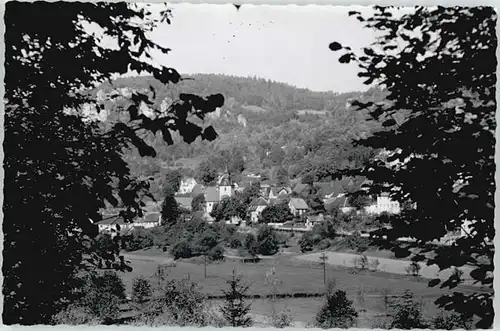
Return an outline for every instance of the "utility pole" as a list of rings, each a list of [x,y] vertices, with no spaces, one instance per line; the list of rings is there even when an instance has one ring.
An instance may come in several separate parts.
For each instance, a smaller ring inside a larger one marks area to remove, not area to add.
[[[207,256],[205,253],[204,258],[204,277],[206,280],[207,276]]]
[[[322,252],[320,258],[320,259],[322,262],[324,274],[324,284],[326,284],[326,262],[328,259],[328,257],[325,252]]]

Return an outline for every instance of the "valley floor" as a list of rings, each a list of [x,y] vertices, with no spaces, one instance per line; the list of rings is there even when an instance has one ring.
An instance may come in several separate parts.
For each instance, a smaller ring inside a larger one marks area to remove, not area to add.
[[[250,294],[263,296],[270,293],[270,289],[266,282],[266,272],[274,266],[277,276],[281,283],[278,287],[278,293],[322,293],[324,289],[324,279],[323,268],[319,263],[319,253],[302,254],[298,253],[280,254],[274,258],[264,259],[257,263],[242,263],[238,260],[230,258],[221,263],[211,263],[206,266],[207,277],[205,279],[205,266],[200,260],[182,261],[173,261],[166,252],[153,248],[124,254],[133,268],[132,272],[120,273],[130,294],[133,278],[139,276],[152,277],[159,264],[167,265],[168,278],[176,279],[187,277],[200,285],[200,289],[204,294],[221,295],[223,289],[227,286],[226,281],[233,270],[242,275],[245,282],[250,285]],[[432,303],[447,290],[428,287],[427,280],[408,277],[404,269],[409,263],[408,261],[383,258],[378,258],[380,263],[378,272],[365,271],[353,272],[353,259],[359,255],[327,251],[328,259],[326,278],[335,280],[337,288],[344,290],[359,312],[358,327],[371,327],[373,320],[384,312],[384,302],[383,293],[386,292],[393,296],[401,295],[406,289],[410,290],[422,301],[425,315],[431,317],[436,315],[437,307]],[[287,307],[296,322],[295,326],[304,327],[313,321],[315,315],[319,310],[324,300],[320,296],[311,298],[288,298],[278,300],[275,304],[276,312]],[[249,299],[256,324],[265,323],[272,310],[269,299]],[[436,274],[432,268],[423,268],[421,272],[423,277],[435,278]],[[470,286],[464,286],[459,290],[468,292],[482,289]],[[214,304],[223,301],[214,298]]]

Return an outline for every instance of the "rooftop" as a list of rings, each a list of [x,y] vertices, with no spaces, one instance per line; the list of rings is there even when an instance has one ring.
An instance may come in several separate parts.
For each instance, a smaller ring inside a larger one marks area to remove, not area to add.
[[[309,208],[307,204],[303,199],[299,198],[292,198],[290,201],[291,204],[297,209],[307,209]]]
[[[205,198],[207,202],[218,202],[219,200],[219,192],[217,187],[211,186],[212,187],[207,187],[205,191]]]

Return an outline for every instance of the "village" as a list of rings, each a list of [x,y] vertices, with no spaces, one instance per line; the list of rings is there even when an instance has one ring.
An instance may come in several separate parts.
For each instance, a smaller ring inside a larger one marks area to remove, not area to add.
[[[323,182],[315,182],[311,184],[300,183],[290,186],[278,186],[271,180],[260,181],[260,175],[247,174],[240,183],[231,180],[229,174],[221,173],[215,185],[206,187],[191,177],[182,179],[178,190],[174,196],[178,206],[191,213],[191,217],[200,218],[211,224],[214,220],[211,214],[215,207],[225,199],[241,193],[252,185],[258,184],[259,190],[259,196],[253,199],[247,208],[246,217],[232,216],[228,219],[224,220],[226,224],[233,224],[243,228],[254,224],[258,224],[263,211],[269,206],[286,203],[293,218],[293,221],[268,223],[269,226],[276,228],[293,228],[297,231],[309,231],[317,224],[325,220],[327,216],[322,213],[318,214],[311,210],[304,198],[304,194],[310,186],[316,189],[324,205],[338,208],[344,213],[356,212],[371,215],[379,215],[383,213],[392,214],[398,214],[401,209],[399,202],[391,200],[388,194],[382,194],[374,199],[366,206],[360,210],[350,206],[349,199],[346,195],[349,190],[359,189],[365,182],[358,179],[357,182],[359,187],[355,187],[355,182],[352,178]],[[151,202],[148,206],[148,211],[144,217],[138,218],[132,223],[126,223],[123,218],[118,216],[116,208],[113,213],[107,212],[103,214],[103,220],[97,223],[100,232],[116,233],[120,229],[130,229],[136,227],[152,228],[161,225],[160,204]],[[203,195],[205,203],[202,211],[192,212],[192,204],[194,197]]]

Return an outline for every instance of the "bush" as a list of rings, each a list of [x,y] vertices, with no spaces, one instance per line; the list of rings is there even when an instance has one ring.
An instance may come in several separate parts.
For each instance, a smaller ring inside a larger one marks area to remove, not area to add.
[[[91,273],[82,278],[81,287],[79,286],[80,295],[78,300],[69,308],[54,318],[60,321],[66,319],[68,323],[78,324],[82,321],[93,321],[97,323],[102,323],[107,324],[112,322],[119,317],[119,305],[121,300],[125,299],[125,287],[120,277],[115,272],[107,271],[103,274]]]
[[[205,297],[198,289],[197,284],[186,279],[178,280],[168,280],[163,279],[160,283],[157,294],[153,299],[153,303],[151,307],[151,311],[145,315],[161,317],[171,325],[182,326],[199,326],[197,327],[207,326],[209,319],[207,306],[205,301]]]
[[[233,249],[237,249],[241,247],[242,247],[242,243],[240,239],[241,238],[235,237],[231,239],[229,243],[229,247]]]
[[[346,241],[348,248],[355,251],[359,253],[361,253],[367,250],[368,250],[369,246],[370,246],[370,242],[369,238],[361,237],[358,233],[354,234],[354,235],[346,237]]]
[[[415,301],[412,292],[407,289],[402,297],[391,301],[389,305],[390,328],[405,329],[427,328],[428,326],[425,322],[422,315],[422,310],[421,303]]]
[[[379,260],[376,258],[375,258],[369,263],[370,265],[370,267],[372,271],[377,271],[380,264]]]
[[[258,246],[257,241],[255,235],[251,233],[247,233],[245,236],[243,244],[243,250],[247,253],[252,256],[255,256],[258,252]]]
[[[141,304],[151,299],[152,294],[152,290],[150,282],[145,278],[142,276],[140,276],[133,279],[132,290],[132,301],[136,304]]]
[[[290,235],[287,233],[277,233],[278,244],[284,247],[289,247],[288,242],[289,238],[290,240]]]
[[[185,258],[189,258],[193,256],[192,248],[191,247],[188,241],[180,241],[173,246],[171,250],[171,253],[174,258],[174,259]]]
[[[349,328],[355,325],[358,314],[353,306],[353,302],[348,299],[345,292],[340,290],[335,291],[335,287],[334,283],[330,281],[328,284],[326,296],[326,301],[321,309],[316,316],[315,321],[315,326],[318,327],[327,329],[332,328]]]
[[[73,305],[68,307],[64,310],[60,312],[53,316],[52,321],[53,324],[59,325],[63,324],[64,325],[96,325],[100,324],[100,320],[98,318],[94,317],[88,313],[83,307],[77,305]]]
[[[369,266],[369,262],[367,256],[363,255],[361,255],[353,259],[354,267],[357,269],[364,270],[368,270]]]
[[[212,261],[220,261],[224,259],[224,248],[219,245],[218,245],[213,248],[210,251],[208,255],[208,258]]]
[[[464,317],[459,314],[455,312],[441,311],[432,321],[433,328],[438,329],[446,330],[463,329],[467,330],[471,328],[472,319]]]
[[[156,240],[151,230],[140,227],[139,228],[135,228],[131,231],[129,235],[123,236],[123,248],[127,251],[133,251],[150,247],[152,247],[159,244],[158,239]]]
[[[273,327],[278,328],[282,328],[289,327],[293,325],[293,318],[292,318],[290,310],[288,308],[284,308],[284,309],[274,315],[270,317],[270,323]]]
[[[302,253],[309,252],[307,251],[312,251],[314,247],[314,244],[312,240],[311,235],[308,231],[307,233],[303,234],[301,238],[300,238],[298,242]]]
[[[386,330],[390,328],[390,322],[387,317],[377,317],[375,318],[374,318],[371,325],[372,329],[384,329]]]
[[[328,248],[332,246],[332,243],[330,239],[326,238],[322,240],[317,244],[317,249],[322,250],[328,249]]]
[[[111,323],[119,317],[120,311],[119,307],[120,303],[120,299],[116,296],[111,293],[107,292],[101,293],[98,291],[89,291],[83,300],[82,303],[88,313],[102,322],[106,324]]]
[[[88,286],[87,290],[93,289],[101,293],[109,293],[115,296],[120,300],[126,299],[125,290],[125,286],[120,276],[116,272],[112,271],[106,271],[100,275],[94,275],[88,278],[87,286]]]
[[[421,267],[420,264],[418,262],[412,261],[410,265],[409,266],[405,268],[407,275],[416,277],[421,275],[420,274]]]

